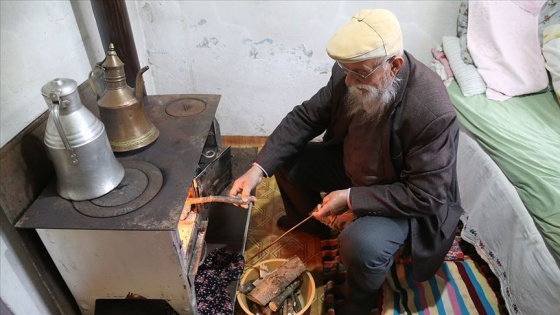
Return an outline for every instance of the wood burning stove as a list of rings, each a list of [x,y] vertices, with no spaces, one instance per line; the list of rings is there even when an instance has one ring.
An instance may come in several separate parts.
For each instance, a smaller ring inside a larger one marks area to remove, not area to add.
[[[158,95],[146,97],[144,109],[150,120],[161,131],[158,140],[143,149],[115,155],[125,168],[125,177],[119,186],[108,194],[93,200],[74,202],[62,198],[57,194],[54,179],[17,222],[16,227],[36,230],[76,301],[83,314],[96,314],[96,303],[102,300],[141,299],[164,301],[180,314],[197,314],[194,277],[205,250],[233,242],[238,245],[236,249],[243,253],[250,211],[230,205],[198,204],[195,209],[183,209],[189,192],[202,196],[218,193],[223,187],[203,184],[205,174],[200,171],[210,168],[219,178],[229,166],[217,157],[230,152],[222,149],[218,123],[214,117],[220,99],[219,95],[197,95]],[[222,239],[207,235],[212,224],[220,226],[220,233],[229,229],[234,231],[232,235],[221,235]],[[228,176],[220,179],[220,183],[231,182],[231,164]],[[188,213],[185,220],[179,220],[184,210]],[[215,244],[205,244],[209,236]],[[199,187],[192,188],[193,178]]]

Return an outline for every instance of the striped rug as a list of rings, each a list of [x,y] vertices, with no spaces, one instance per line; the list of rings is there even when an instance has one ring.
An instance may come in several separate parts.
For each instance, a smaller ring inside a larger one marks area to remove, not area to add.
[[[394,315],[399,314],[423,314],[427,315],[444,314],[500,314],[498,300],[487,280],[474,261],[469,257],[464,257],[458,244],[454,244],[442,266],[432,278],[424,282],[415,282],[412,278],[412,272],[409,259],[395,259],[396,263],[392,267],[382,288],[382,292],[377,303],[378,308],[370,314]],[[340,289],[345,280],[346,270],[339,260],[338,253],[338,243],[336,239],[321,241],[323,268],[323,278],[325,285],[324,305],[327,315],[335,315],[337,307],[342,304],[344,299]]]
[[[463,261],[445,261],[434,277],[424,282],[416,282],[412,280],[412,271],[409,264],[394,264],[388,277],[383,286],[383,300],[381,313],[385,315],[394,314],[424,314],[428,315],[439,314],[499,314],[498,300],[474,261],[470,260]]]

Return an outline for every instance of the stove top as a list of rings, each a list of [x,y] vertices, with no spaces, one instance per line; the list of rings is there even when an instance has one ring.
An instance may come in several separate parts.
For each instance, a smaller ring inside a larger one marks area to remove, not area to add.
[[[49,229],[141,230],[171,230],[176,229],[192,180],[196,174],[202,152],[211,128],[221,95],[203,94],[178,94],[176,95],[159,95],[149,96],[145,99],[144,110],[150,120],[160,131],[160,136],[155,142],[148,146],[131,152],[115,153],[117,159],[125,168],[125,177],[119,186],[105,196],[89,201],[74,202],[61,198],[56,191],[56,179],[55,177],[15,225],[20,228]]]
[[[73,201],[72,203],[75,209],[85,215],[93,217],[113,217],[129,213],[133,211],[138,210],[154,198],[162,187],[163,179],[161,171],[153,164],[142,161],[120,161],[125,170],[124,177],[117,187],[108,193],[100,197],[91,200],[81,201]]]

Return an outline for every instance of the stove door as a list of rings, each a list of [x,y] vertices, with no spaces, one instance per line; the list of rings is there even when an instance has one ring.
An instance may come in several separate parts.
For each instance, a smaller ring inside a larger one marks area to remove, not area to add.
[[[233,178],[232,173],[232,161],[231,148],[229,147],[224,150],[207,166],[193,179],[192,188],[194,197],[218,196],[223,190],[231,184]],[[197,274],[199,265],[203,262],[207,251],[207,246],[205,240],[208,223],[208,219],[212,203],[203,203],[194,205],[195,209],[188,209],[192,212],[197,212],[195,226],[197,226],[196,237],[193,243],[194,250],[191,254],[189,272],[189,281],[194,282],[194,278]]]
[[[231,148],[229,147],[224,150],[206,167],[193,179],[193,187],[194,197],[203,197],[221,194],[224,189],[231,184],[233,179],[232,172],[232,161]],[[203,214],[204,210],[209,208],[208,204],[199,204],[199,213]]]

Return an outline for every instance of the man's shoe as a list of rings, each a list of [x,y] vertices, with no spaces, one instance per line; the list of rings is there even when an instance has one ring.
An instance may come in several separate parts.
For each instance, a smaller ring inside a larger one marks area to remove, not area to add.
[[[336,315],[374,315],[379,314],[379,310],[378,309],[371,306],[360,305],[360,304],[352,301],[346,300],[336,311]]]
[[[350,289],[346,280],[341,287],[341,292],[344,298],[343,303],[338,307],[336,311],[336,315],[378,315],[380,310],[376,308],[378,304],[380,298],[379,291],[373,293],[368,297],[359,301],[354,301],[351,297]]]
[[[330,237],[331,231],[329,227],[324,225],[317,221],[313,222],[308,221],[303,224],[294,230],[309,234],[319,238],[320,239],[327,239]],[[283,215],[285,216],[280,217],[277,222],[277,226],[281,229],[286,231],[294,227],[298,222],[293,222],[287,215]]]

